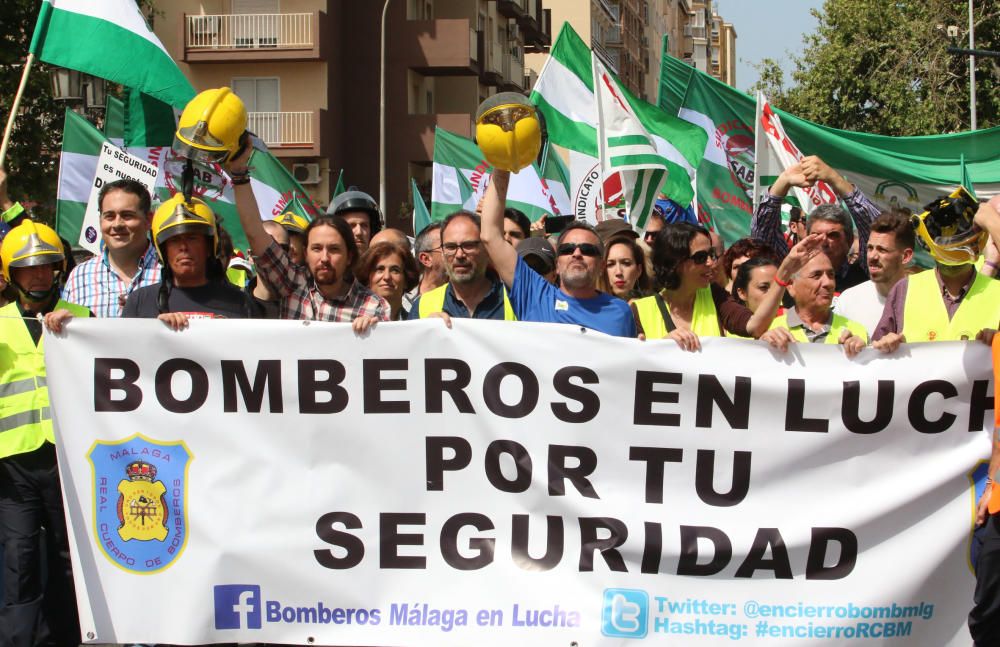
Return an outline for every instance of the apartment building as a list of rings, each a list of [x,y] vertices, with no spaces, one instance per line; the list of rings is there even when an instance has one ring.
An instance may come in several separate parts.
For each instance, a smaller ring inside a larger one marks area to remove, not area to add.
[[[713,6],[712,0],[546,0],[546,6],[551,12],[554,38],[564,22],[569,22],[605,63],[635,95],[654,103],[658,95],[662,41],[666,34],[670,54],[731,85],[735,85],[736,33],[731,23],[725,22]],[[541,71],[546,55],[527,56],[526,63],[530,70]]]
[[[386,203],[383,207],[390,225],[408,228],[410,177],[416,178],[429,195],[434,128],[438,126],[467,137],[472,135],[474,114],[480,101],[499,91],[527,91],[534,78],[524,67],[525,53],[547,51],[551,41],[551,19],[541,0],[388,0],[386,16],[386,57],[381,57],[381,23],[384,4],[381,0],[175,0],[155,20],[153,29],[197,89],[229,85],[247,104],[250,126],[322,206],[327,203],[341,168],[347,185],[355,185],[377,197],[379,193],[380,70],[385,66]]]

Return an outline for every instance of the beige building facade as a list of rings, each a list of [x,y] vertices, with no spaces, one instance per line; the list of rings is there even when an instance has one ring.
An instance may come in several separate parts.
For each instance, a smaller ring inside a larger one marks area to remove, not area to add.
[[[379,145],[380,31],[383,3],[376,0],[174,0],[155,17],[154,30],[197,90],[228,85],[245,101],[249,114],[249,125],[299,180],[319,205],[326,205],[342,168],[345,181],[377,197],[379,193]],[[429,201],[434,130],[437,126],[470,138],[476,108],[483,99],[499,91],[526,92],[534,78],[523,62],[527,53],[548,51],[552,21],[541,0],[391,0],[386,17],[386,204],[382,206],[390,225],[408,227],[411,177],[415,178]]]
[[[732,25],[720,17],[711,0],[546,0],[546,6],[551,12],[554,39],[563,23],[568,22],[579,35],[637,96],[655,104],[658,96],[661,49],[665,35],[669,54],[731,85],[735,85],[736,33]],[[537,73],[541,70],[547,54],[526,57],[526,66]]]

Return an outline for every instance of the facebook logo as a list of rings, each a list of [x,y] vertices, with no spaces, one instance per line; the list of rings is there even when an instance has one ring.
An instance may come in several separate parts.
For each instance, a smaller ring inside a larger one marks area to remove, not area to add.
[[[620,589],[606,589],[604,593],[602,621],[602,632],[605,636],[637,639],[646,637],[648,629],[649,604],[648,595],[644,590]]]
[[[214,589],[215,611],[215,629],[260,629],[262,625],[261,602],[261,594],[259,585],[216,585]]]

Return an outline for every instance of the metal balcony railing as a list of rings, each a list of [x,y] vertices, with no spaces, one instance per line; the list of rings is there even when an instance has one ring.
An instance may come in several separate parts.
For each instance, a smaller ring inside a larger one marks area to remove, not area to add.
[[[310,146],[314,143],[313,136],[313,112],[248,112],[248,129],[257,135],[269,146],[275,147],[304,146]]]
[[[185,46],[189,49],[287,49],[309,48],[313,46],[313,13],[290,13],[286,14],[248,14],[188,15],[185,36]]]

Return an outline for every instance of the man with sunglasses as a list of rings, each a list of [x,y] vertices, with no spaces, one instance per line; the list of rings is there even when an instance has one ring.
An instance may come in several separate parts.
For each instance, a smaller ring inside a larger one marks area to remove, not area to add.
[[[601,241],[594,229],[585,223],[573,222],[558,236],[556,269],[560,287],[552,285],[528,266],[512,247],[503,238],[503,217],[510,174],[497,168],[486,191],[483,207],[482,240],[500,278],[509,290],[510,302],[518,320],[574,324],[617,336],[634,337],[636,333],[635,321],[629,306],[622,300],[598,291],[596,287],[598,277],[603,270]]]
[[[443,222],[441,228],[441,248],[444,266],[449,282],[422,294],[414,301],[408,319],[435,317],[443,318],[450,325],[450,317],[507,320],[513,320],[515,317],[503,285],[495,273],[488,270],[490,258],[482,246],[480,217],[467,212],[461,211],[449,215]],[[513,247],[504,242],[513,252]]]

